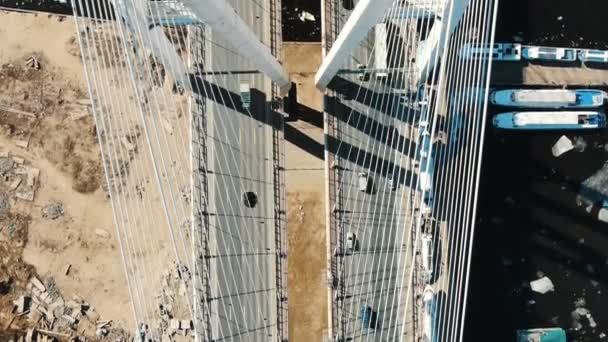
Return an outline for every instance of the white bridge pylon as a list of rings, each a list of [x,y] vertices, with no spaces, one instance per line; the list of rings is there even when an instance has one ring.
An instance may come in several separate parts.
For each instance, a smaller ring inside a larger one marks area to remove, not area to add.
[[[325,59],[315,77],[315,83],[319,89],[324,90],[348,59],[352,51],[356,48],[375,25],[381,23],[386,12],[396,0],[361,0],[357,4]],[[447,0],[443,1],[437,0],[408,1],[405,6],[411,6],[420,8],[420,13],[416,15],[423,17],[435,16],[436,20],[424,44],[420,47],[416,64],[418,80],[424,79],[429,71],[434,67],[435,55],[443,53],[440,41],[453,33],[469,4],[470,0]],[[399,11],[387,20],[392,21],[401,20],[410,18],[407,11]]]
[[[323,62],[315,77],[315,84],[319,89],[324,90],[346,61],[353,49],[358,46],[365,37],[370,29],[381,21],[387,9],[393,4],[394,0],[361,0],[357,4],[351,15],[345,24],[338,37]]]
[[[232,45],[242,57],[252,62],[260,72],[264,73],[281,88],[286,88],[290,83],[288,75],[279,62],[272,54],[269,48],[263,44],[256,35],[225,0],[208,0],[204,1],[188,0],[181,0],[181,8],[175,4],[173,6],[188,13],[209,27]],[[172,45],[164,35],[160,27],[145,22],[148,2],[144,0],[127,1],[123,0],[110,0],[115,7],[119,15],[124,18],[129,27],[134,33],[143,35],[143,42],[151,42],[152,46],[148,46],[170,71],[175,80],[183,86],[187,86],[185,66]]]
[[[232,7],[223,0],[207,0],[203,1],[193,0],[182,0],[183,4],[197,17],[219,35],[227,41],[238,51],[240,55],[249,60],[263,73],[273,80],[279,87],[283,88],[287,87],[290,83],[288,75],[279,62],[272,54],[269,48],[263,44],[255,34],[239,16]]]
[[[436,19],[434,24],[426,40],[426,44],[423,45],[418,52],[416,61],[418,81],[425,79],[437,60],[436,55],[442,56],[444,45],[439,43],[446,40],[456,29],[471,0],[451,0],[446,3],[441,17]]]

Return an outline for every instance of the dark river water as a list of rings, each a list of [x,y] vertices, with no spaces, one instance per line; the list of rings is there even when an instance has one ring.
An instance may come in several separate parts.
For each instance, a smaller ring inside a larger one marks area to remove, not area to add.
[[[514,341],[516,329],[538,327],[562,327],[568,331],[569,341],[589,342],[608,341],[599,337],[608,331],[608,226],[598,222],[576,205],[575,198],[580,182],[598,170],[608,159],[608,153],[604,147],[608,140],[606,131],[575,135],[582,136],[589,145],[584,152],[570,152],[559,158],[551,156],[551,146],[562,134],[501,134],[488,127],[486,138],[475,244],[464,342]],[[608,48],[608,0],[502,0],[500,6],[496,37],[497,41],[520,40],[524,43],[571,47]],[[283,0],[283,36],[285,41],[320,41],[320,1]],[[60,3],[43,1],[12,1],[0,0],[0,5],[9,6],[18,4],[28,9],[45,9],[63,13],[71,13],[69,7]],[[581,319],[582,329],[573,331],[571,314],[575,307],[575,301],[582,301],[598,324],[592,329],[586,319]],[[536,279],[541,275],[547,275],[555,284],[555,291],[543,295],[532,292],[528,287],[529,281]],[[314,21],[302,21],[299,17],[303,10],[309,12],[315,17]]]
[[[296,0],[282,1],[283,9],[283,40],[288,41],[317,42],[321,41],[320,1]],[[32,10],[40,10],[63,14],[72,14],[72,10],[70,5],[71,1],[67,0],[66,3],[53,0],[0,0],[0,6]],[[306,19],[301,18],[304,11],[310,13],[315,17],[314,20]]]
[[[545,134],[501,134],[488,127],[486,138],[474,254],[469,298],[465,341],[514,341],[516,329],[542,327],[560,327],[568,331],[568,341],[600,342],[608,340],[600,335],[608,331],[608,225],[600,223],[576,204],[576,196],[581,182],[601,168],[608,159],[604,144],[608,143],[607,130],[584,134],[566,134],[570,138],[581,136],[587,141],[588,147],[583,153],[571,151],[559,158],[551,156],[551,147],[563,133]],[[525,43],[541,45],[608,49],[608,38],[605,15],[608,11],[608,1],[596,0],[504,0],[500,2],[496,41],[513,41],[515,37]],[[587,320],[581,318],[582,330],[573,329],[572,313],[575,309],[575,301],[583,299],[598,327],[591,328]],[[528,285],[531,280],[538,279],[540,275],[547,275],[555,285],[555,291],[542,295],[531,291]]]

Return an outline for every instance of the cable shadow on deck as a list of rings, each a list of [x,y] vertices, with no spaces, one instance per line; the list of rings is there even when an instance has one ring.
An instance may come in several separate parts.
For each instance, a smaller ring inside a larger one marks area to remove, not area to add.
[[[408,138],[400,133],[396,126],[390,125],[386,125],[373,118],[354,109],[346,105],[335,97],[327,96],[325,99],[327,114],[334,117],[374,139],[394,149],[398,152],[406,156],[413,155],[417,145]]]
[[[372,170],[376,173],[385,177],[392,176],[398,184],[405,185],[417,184],[416,182],[417,176],[410,170],[402,167],[391,161],[385,159],[365,150],[343,141],[339,141],[334,137],[325,135],[325,144],[328,151],[341,158],[347,160],[364,169]]]

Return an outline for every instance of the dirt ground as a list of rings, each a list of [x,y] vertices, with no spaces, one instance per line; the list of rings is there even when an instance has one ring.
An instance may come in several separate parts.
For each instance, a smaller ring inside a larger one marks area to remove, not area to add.
[[[324,172],[323,160],[300,147],[293,141],[297,137],[286,131],[286,177],[288,193],[288,218],[289,252],[288,264],[289,280],[289,337],[291,341],[323,341],[326,335],[327,323],[327,289],[325,277],[326,264],[325,229]],[[287,123],[293,128],[321,146],[323,141],[322,117],[322,94],[314,87],[314,74],[321,61],[321,44],[299,43],[285,43],[283,47],[284,57],[284,65],[293,80],[298,86],[298,96],[300,104],[310,108],[301,113],[303,120]]]
[[[322,199],[322,193],[302,191],[288,193],[289,245],[289,320],[290,340],[295,342],[302,341],[321,341],[326,333],[327,321],[327,288],[324,281],[325,277],[323,273],[326,268],[325,241],[324,205]]]
[[[24,165],[40,170],[32,202],[16,199],[14,193],[9,191],[11,207],[8,217],[0,221],[1,227],[17,227],[17,234],[7,239],[0,228],[0,253],[4,266],[15,280],[10,293],[0,297],[0,332],[11,322],[12,329],[25,326],[24,320],[11,321],[12,302],[22,291],[30,275],[35,273],[43,280],[51,275],[63,297],[82,296],[92,305],[103,319],[113,319],[113,326],[126,327],[134,326],[119,248],[116,242],[111,208],[102,184],[103,172],[85,85],[73,21],[55,16],[34,15],[0,12],[0,39],[4,47],[0,50],[0,152],[24,160]],[[327,326],[327,288],[325,282],[326,259],[323,160],[288,140],[286,145],[289,218],[289,258],[290,337],[292,341],[319,341],[323,339]],[[314,73],[321,59],[320,44],[285,44],[285,65],[299,89],[299,101],[307,108],[304,119],[289,124],[322,147],[323,140],[321,113],[322,97],[313,85]],[[43,216],[43,207],[53,201],[61,201],[65,213],[54,220]],[[25,67],[25,60],[34,55],[41,68]],[[28,142],[26,148],[18,147],[24,141]]]
[[[36,272],[42,280],[52,275],[60,292],[67,298],[78,295],[86,299],[102,318],[113,320],[113,325],[127,328],[134,327],[120,253],[114,235],[114,226],[110,204],[102,185],[104,177],[96,134],[85,84],[73,20],[67,17],[0,12],[0,66],[0,152],[12,157],[22,158],[25,165],[40,170],[33,201],[21,200],[11,196],[10,215],[27,217],[27,225],[22,247],[23,259],[17,254],[22,249],[15,249],[8,262],[14,267]],[[62,203],[64,214],[54,220],[43,216],[43,207],[54,200]],[[0,314],[1,330],[10,318],[10,308],[5,307],[8,301],[0,301]],[[17,282],[7,298],[15,298],[24,284]],[[25,61],[33,55],[39,66],[26,66]],[[15,240],[5,238],[4,247],[15,246]]]

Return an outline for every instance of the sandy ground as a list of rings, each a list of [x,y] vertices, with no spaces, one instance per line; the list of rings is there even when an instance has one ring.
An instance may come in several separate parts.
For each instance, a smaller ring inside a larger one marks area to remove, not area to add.
[[[91,117],[71,118],[83,111],[82,107],[69,105],[73,102],[85,101],[87,94],[72,19],[0,12],[0,41],[4,42],[0,55],[0,64],[12,63],[21,67],[25,59],[34,54],[40,57],[45,82],[52,81],[50,90],[43,87],[51,99],[37,102],[26,96],[14,96],[21,92],[35,93],[37,83],[41,79],[17,76],[4,85],[5,96],[0,98],[0,106],[38,114],[44,112],[41,120],[25,120],[7,112],[0,112],[2,123],[13,127],[0,133],[0,150],[24,158],[26,163],[41,170],[35,198],[31,204],[18,202],[13,208],[31,216],[29,231],[23,253],[24,261],[34,266],[39,275],[54,277],[62,294],[68,298],[75,294],[83,296],[98,311],[102,318],[112,319],[120,326],[133,327],[132,313],[109,202],[100,184],[93,181],[101,179],[101,165]],[[322,159],[298,145],[286,142],[289,219],[289,258],[290,337],[291,341],[318,341],[323,339],[327,323],[327,289],[324,277],[326,265],[325,242],[324,172]],[[316,144],[322,146],[323,138],[321,114],[323,96],[314,88],[313,77],[321,58],[320,44],[284,44],[285,65],[298,85],[300,103],[307,107],[303,119],[289,124]],[[51,200],[63,201],[65,215],[55,220],[44,219],[41,208]],[[15,146],[15,141],[29,136],[30,144],[26,150]],[[110,236],[101,236],[95,232],[101,229]],[[68,264],[72,267],[66,276],[65,268]]]
[[[86,106],[73,105],[78,101],[86,103],[88,97],[72,18],[0,12],[0,64],[12,63],[14,67],[22,68],[25,59],[33,54],[39,56],[41,69],[24,76],[6,77],[0,80],[0,105],[36,114],[38,119],[28,120],[7,111],[0,111],[0,122],[5,128],[0,135],[0,150],[24,158],[28,164],[41,170],[34,202],[17,201],[14,208],[31,216],[27,243],[23,252],[24,261],[34,266],[40,277],[53,276],[63,296],[69,298],[76,294],[82,296],[95,308],[102,318],[111,319],[118,325],[127,328],[134,326],[119,248],[115,239],[111,208],[105,192],[101,189],[102,170],[92,117],[88,114],[74,120],[74,116],[87,111]],[[63,203],[65,214],[56,220],[43,219],[41,208],[51,200],[57,200]],[[16,147],[14,142],[25,137],[31,141],[27,149]],[[64,275],[67,264],[71,265],[70,272]],[[101,236],[96,229],[108,233]]]
[[[291,341],[322,341],[325,337],[327,326],[327,289],[325,281],[326,259],[325,236],[324,173],[322,160],[292,142],[299,137],[286,131],[286,176],[288,191],[289,268],[289,337]],[[307,44],[287,43],[283,45],[284,64],[292,79],[298,86],[299,103],[313,110],[304,111],[302,120],[288,124],[317,144],[323,144],[323,129],[318,126],[322,108],[322,95],[314,86],[314,74],[321,61],[321,44]]]
[[[22,14],[4,11],[0,11],[0,36],[2,40],[2,49],[0,49],[0,61],[6,62],[32,52],[43,51],[55,69],[59,71],[67,79],[74,82],[80,82],[81,86],[85,87],[83,69],[79,54],[79,49],[75,32],[75,25],[71,17],[66,17],[43,15]]]

